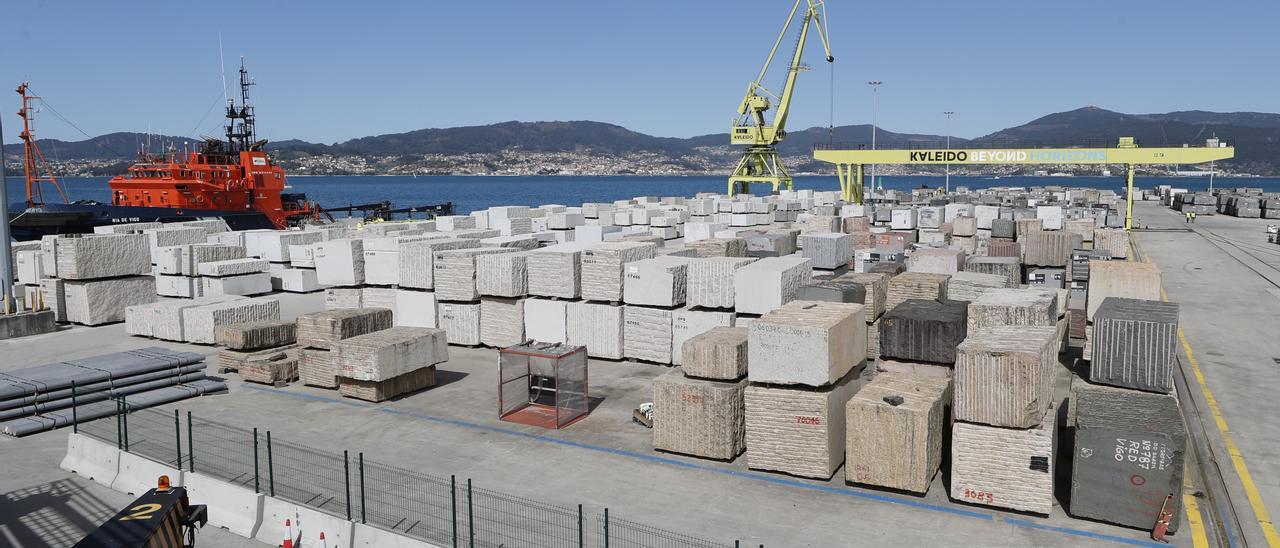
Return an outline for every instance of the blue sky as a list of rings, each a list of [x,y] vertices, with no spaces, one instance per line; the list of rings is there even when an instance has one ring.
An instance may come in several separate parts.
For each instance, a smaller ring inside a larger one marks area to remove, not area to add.
[[[16,142],[16,84],[25,79],[61,113],[90,134],[144,130],[173,135],[217,134],[218,111],[200,119],[221,95],[217,40],[222,31],[229,81],[242,53],[254,77],[261,134],[275,140],[294,138],[324,142],[431,127],[484,124],[512,120],[598,120],[656,135],[681,137],[725,131],[748,81],[754,77],[790,5],[790,0],[578,1],[307,1],[138,2],[35,0],[7,3],[0,38],[0,94],[6,142]],[[880,127],[902,132],[945,133],[943,110],[954,110],[953,134],[971,138],[1058,111],[1092,105],[1132,113],[1195,109],[1222,111],[1280,111],[1280,50],[1273,27],[1280,19],[1280,3],[1263,1],[1215,2],[1158,1],[830,1],[828,13],[835,64],[835,124],[867,123],[872,109],[867,80],[881,79],[877,116]],[[831,75],[814,40],[805,55],[815,70],[802,74],[790,129],[828,124]],[[41,136],[78,140],[82,135],[48,113],[36,128]],[[783,75],[776,73],[766,83],[777,87]]]

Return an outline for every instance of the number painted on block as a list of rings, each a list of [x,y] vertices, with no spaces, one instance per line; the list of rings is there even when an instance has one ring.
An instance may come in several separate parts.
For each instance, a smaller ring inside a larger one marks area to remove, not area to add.
[[[132,513],[119,518],[119,521],[146,520],[149,519],[161,508],[161,504],[149,503],[132,507],[128,511]]]

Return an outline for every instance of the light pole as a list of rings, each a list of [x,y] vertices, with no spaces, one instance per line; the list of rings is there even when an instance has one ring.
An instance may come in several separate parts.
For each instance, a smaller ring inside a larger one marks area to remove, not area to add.
[[[946,148],[949,152],[951,133],[950,129],[951,123],[951,118],[955,111],[945,111],[943,114],[945,115],[947,120],[946,129]],[[945,192],[949,194],[950,190],[949,177],[950,179],[949,161],[949,157],[946,164],[945,181]]]
[[[872,120],[872,151],[876,150],[876,132],[877,128],[876,119],[876,103],[878,87],[882,84],[882,81],[876,80],[867,82],[872,87],[873,93]],[[871,177],[873,190],[875,189],[877,181],[876,176],[876,164],[871,164]]]

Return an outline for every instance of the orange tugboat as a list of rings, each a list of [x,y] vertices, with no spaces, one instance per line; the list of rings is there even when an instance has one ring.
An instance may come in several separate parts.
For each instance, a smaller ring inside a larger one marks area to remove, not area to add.
[[[123,175],[110,179],[112,203],[108,205],[88,199],[69,203],[44,203],[40,183],[51,183],[63,194],[37,146],[29,124],[34,111],[29,106],[28,86],[24,84],[17,89],[24,103],[19,113],[24,122],[22,137],[26,159],[27,201],[9,205],[13,238],[20,240],[37,239],[46,234],[92,232],[94,226],[149,221],[169,222],[222,217],[233,230],[264,228],[282,229],[327,216],[319,206],[307,200],[304,194],[282,192],[287,188],[284,170],[276,165],[264,149],[267,140],[256,139],[254,109],[249,103],[249,88],[252,84],[242,63],[240,70],[240,104],[229,98],[227,108],[226,141],[206,136],[199,151],[186,153],[171,151],[163,155],[146,154]]]

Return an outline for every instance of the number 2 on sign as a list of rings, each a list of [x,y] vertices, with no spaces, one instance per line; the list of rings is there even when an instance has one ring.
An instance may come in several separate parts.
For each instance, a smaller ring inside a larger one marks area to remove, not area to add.
[[[967,488],[965,488],[963,492],[964,497],[970,499],[990,504],[994,502],[994,497],[993,493],[981,491],[977,491]]]
[[[161,508],[161,504],[149,503],[136,506],[129,509],[131,513],[120,518],[119,521],[144,520],[150,519],[155,512]]]

